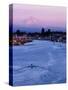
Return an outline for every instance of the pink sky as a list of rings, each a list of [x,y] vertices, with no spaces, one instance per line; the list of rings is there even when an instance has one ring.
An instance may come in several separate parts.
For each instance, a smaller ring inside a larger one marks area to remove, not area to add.
[[[56,7],[52,6],[44,6],[30,5],[15,4],[13,6],[13,23],[14,25],[25,26],[44,26],[42,27],[46,26],[49,27],[47,26],[54,27],[65,27],[66,21],[66,8],[64,7],[58,7],[54,6]]]

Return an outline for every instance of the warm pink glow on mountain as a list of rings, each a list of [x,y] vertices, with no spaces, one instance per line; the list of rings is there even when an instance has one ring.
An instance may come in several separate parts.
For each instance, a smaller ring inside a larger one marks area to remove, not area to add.
[[[50,27],[64,27],[65,29],[66,21],[66,8],[62,7],[59,7],[55,6],[57,7],[48,6],[44,6],[30,5],[24,5],[17,4],[13,5],[13,24],[20,27],[24,26],[22,27],[26,27],[30,26],[28,27],[33,26],[34,27],[36,26],[47,27],[45,26]]]
[[[24,24],[28,26],[38,25],[36,24],[41,22],[41,21],[35,17],[31,16],[23,20]]]

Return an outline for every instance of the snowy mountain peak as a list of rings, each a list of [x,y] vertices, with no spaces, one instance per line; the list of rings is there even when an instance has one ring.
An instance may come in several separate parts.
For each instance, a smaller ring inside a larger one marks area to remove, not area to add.
[[[31,16],[29,17],[25,19],[24,18],[24,23],[27,25],[33,26],[31,25],[35,25],[40,21],[35,17]]]

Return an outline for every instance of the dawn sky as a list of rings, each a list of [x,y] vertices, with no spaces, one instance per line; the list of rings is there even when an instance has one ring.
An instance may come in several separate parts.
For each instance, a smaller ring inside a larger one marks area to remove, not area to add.
[[[65,28],[66,22],[66,8],[64,7],[60,7],[48,6],[44,6],[30,5],[15,4],[13,6],[13,22],[14,26],[25,27],[60,27]]]

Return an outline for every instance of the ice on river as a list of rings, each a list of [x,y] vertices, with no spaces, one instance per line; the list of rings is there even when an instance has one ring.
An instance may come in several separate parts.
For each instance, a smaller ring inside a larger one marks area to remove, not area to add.
[[[34,41],[29,43],[25,43],[24,45],[17,46],[13,46],[13,84],[14,86],[25,85],[29,85],[44,84],[60,83],[65,83],[66,81],[66,45],[62,43],[56,42],[55,43],[50,41],[40,40],[34,40]]]

